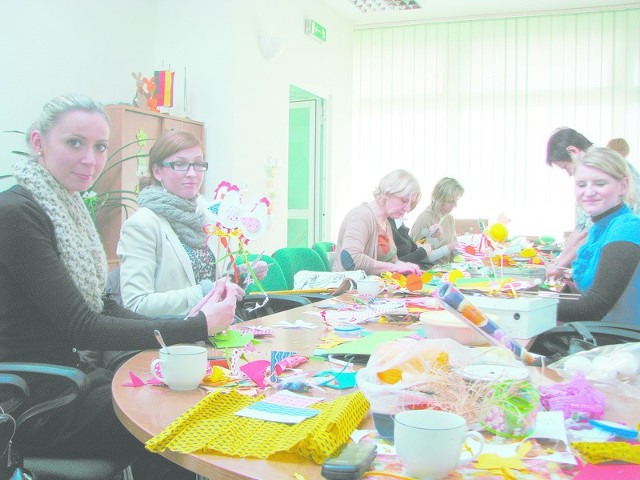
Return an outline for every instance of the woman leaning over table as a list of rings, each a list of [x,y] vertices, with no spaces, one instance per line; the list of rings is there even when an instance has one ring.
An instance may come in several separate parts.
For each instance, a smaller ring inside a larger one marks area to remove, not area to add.
[[[17,185],[0,194],[0,298],[0,361],[35,362],[73,366],[79,366],[78,349],[103,350],[126,350],[158,348],[153,331],[159,328],[168,343],[197,342],[229,327],[234,319],[237,289],[220,283],[197,313],[184,320],[157,320],[130,312],[102,295],[107,273],[106,257],[94,226],[79,193],[87,190],[104,167],[109,136],[108,118],[101,105],[86,96],[67,95],[54,98],[45,105],[38,119],[27,134],[33,156],[18,161],[13,167]],[[24,454],[84,456],[110,456],[135,455],[134,473],[137,480],[156,478],[190,478],[194,476],[157,455],[150,455],[118,420],[112,406],[110,384],[112,372],[103,368],[87,371],[91,384],[89,392],[77,409],[66,417],[58,417],[16,440],[18,450]],[[59,395],[62,385],[43,381],[31,390],[31,397],[40,401]]]
[[[388,218],[401,218],[413,209],[419,201],[421,195],[419,183],[413,175],[405,170],[399,169],[389,173],[382,178],[373,193],[374,197],[372,201],[358,205],[347,214],[340,227],[333,267],[333,271],[356,270],[363,270],[368,274],[378,274],[384,271],[407,273],[420,273],[418,265],[398,260],[397,252]]]
[[[593,147],[576,164],[573,171],[575,196],[578,204],[591,218],[593,225],[589,230],[586,242],[578,251],[572,266],[573,278],[578,289],[583,295],[579,300],[561,300],[558,309],[558,320],[562,322],[579,321],[607,321],[640,325],[640,275],[638,266],[640,262],[640,218],[631,211],[624,202],[633,197],[636,186],[627,163],[619,154],[609,149]]]
[[[412,226],[410,234],[412,239],[418,244],[425,242],[431,244],[433,249],[426,259],[431,263],[447,263],[451,261],[451,252],[455,251],[457,246],[455,227],[455,220],[451,214],[461,196],[463,195],[464,189],[456,179],[448,177],[444,177],[437,182],[433,189],[430,206],[420,214]]]

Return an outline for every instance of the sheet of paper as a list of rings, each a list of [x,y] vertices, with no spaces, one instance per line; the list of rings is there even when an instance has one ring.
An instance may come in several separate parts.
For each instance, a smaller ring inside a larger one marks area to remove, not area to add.
[[[261,401],[236,412],[236,415],[268,421],[290,424],[297,424],[320,413],[319,410],[307,408],[300,408]]]
[[[321,350],[316,351],[316,355],[341,355],[345,354],[358,355],[371,355],[375,349],[379,344],[411,335],[414,332],[408,331],[381,331],[374,332],[364,337],[341,344],[331,349]]]

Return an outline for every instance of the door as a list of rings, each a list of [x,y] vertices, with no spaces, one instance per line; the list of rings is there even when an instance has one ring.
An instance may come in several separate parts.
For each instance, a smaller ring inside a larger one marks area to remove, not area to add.
[[[323,100],[308,93],[309,98],[300,98],[306,95],[293,95],[290,102],[289,123],[288,187],[287,247],[309,247],[314,243],[321,240],[324,228],[324,197],[323,150]]]

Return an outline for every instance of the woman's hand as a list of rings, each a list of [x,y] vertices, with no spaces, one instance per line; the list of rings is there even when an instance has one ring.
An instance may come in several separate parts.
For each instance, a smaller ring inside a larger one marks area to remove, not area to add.
[[[245,296],[245,292],[240,286],[233,282],[228,280],[228,276],[218,280],[216,283],[221,282],[225,283],[225,287],[226,289],[227,295],[231,295],[235,297],[236,301],[240,300]]]
[[[226,277],[216,281],[214,288],[189,312],[188,317],[196,316],[200,311],[206,316],[208,335],[213,335],[230,327],[234,320],[236,306],[237,296],[240,292],[244,293],[238,286],[230,282]]]
[[[267,274],[269,269],[269,265],[264,261],[261,260],[252,265],[253,272],[255,273],[257,279],[261,280],[265,278]],[[245,264],[239,265],[239,270],[240,274],[245,276],[246,278],[250,277],[248,266]]]
[[[428,255],[432,253],[433,249],[432,245],[426,242],[417,246],[424,249]]]
[[[447,245],[448,248],[450,252],[452,252],[456,250],[458,246],[458,241],[454,237],[453,241],[448,244]]]
[[[415,273],[416,274],[420,274],[421,271],[418,265],[412,263],[399,261],[392,265],[394,266],[390,270],[391,272],[395,272],[407,274]]]
[[[439,224],[434,224],[429,227],[429,235],[427,236],[437,238],[441,236],[443,230],[442,226],[438,223]]]

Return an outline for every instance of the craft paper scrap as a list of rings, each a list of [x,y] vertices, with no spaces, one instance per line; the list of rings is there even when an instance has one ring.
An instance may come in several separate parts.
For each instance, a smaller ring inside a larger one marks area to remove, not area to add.
[[[266,388],[265,379],[266,370],[270,367],[270,362],[266,360],[256,360],[243,365],[238,368],[260,388]]]
[[[312,329],[317,328],[317,325],[301,320],[296,320],[295,323],[291,323],[291,322],[283,320],[273,325],[273,327],[290,328],[303,328]]]
[[[289,406],[293,407],[304,408],[324,400],[324,398],[314,397],[303,395],[286,390],[282,390],[267,397],[261,401],[268,403],[272,403],[284,406]]]
[[[640,478],[640,466],[636,465],[622,464],[613,464],[601,465],[585,464],[581,471],[574,477],[574,480],[592,480],[615,479],[626,479],[630,480]]]
[[[273,382],[278,382],[279,380],[277,376],[276,366],[280,361],[293,355],[297,352],[291,351],[279,351],[275,350],[271,352],[271,358],[270,369],[271,373],[270,380]]]
[[[235,325],[229,328],[238,331],[244,334],[251,334],[256,338],[273,334],[273,329],[269,327],[263,326],[245,326],[241,325]]]
[[[381,331],[377,332],[374,332],[364,337],[344,343],[333,348],[321,351],[317,351],[316,354],[324,355],[331,354],[343,354],[366,355],[372,354],[375,349],[379,344],[408,336],[414,332],[408,331]]]
[[[318,410],[306,408],[300,408],[283,405],[279,405],[275,403],[260,401],[236,412],[236,415],[251,418],[281,423],[292,424],[297,424],[320,413]]]
[[[210,341],[214,344],[216,348],[240,348],[244,347],[253,339],[253,335],[249,333],[244,334],[239,331],[230,329],[223,332],[219,333],[212,337],[210,337]]]

